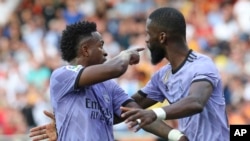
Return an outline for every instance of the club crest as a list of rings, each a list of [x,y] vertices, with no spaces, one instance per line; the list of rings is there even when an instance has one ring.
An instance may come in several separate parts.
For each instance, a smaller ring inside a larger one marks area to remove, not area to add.
[[[106,103],[110,103],[110,99],[109,95],[105,92],[103,95],[103,97]]]

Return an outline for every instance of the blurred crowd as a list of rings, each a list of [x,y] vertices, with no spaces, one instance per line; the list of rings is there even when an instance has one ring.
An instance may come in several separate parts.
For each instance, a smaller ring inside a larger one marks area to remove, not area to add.
[[[43,110],[52,111],[50,104],[49,93],[49,80],[52,70],[66,63],[61,60],[59,47],[61,34],[66,25],[74,23],[83,20],[89,20],[97,23],[98,30],[102,35],[105,42],[104,47],[108,53],[110,59],[124,49],[135,47],[145,47],[145,22],[146,18],[151,11],[157,8],[165,6],[174,7],[178,9],[184,14],[187,24],[187,39],[189,47],[194,50],[208,55],[213,59],[221,73],[227,106],[227,110],[230,124],[250,124],[250,17],[250,0],[139,0],[0,0],[0,135],[28,134],[29,128],[49,122],[49,119],[43,115]],[[168,62],[164,60],[156,66],[151,65],[149,52],[145,51],[141,53],[141,61],[138,65],[130,66],[128,70],[122,77],[115,79],[124,90],[130,95],[134,94],[138,90],[145,85],[155,71]],[[176,123],[170,121],[171,126],[176,126]],[[122,126],[115,129],[121,131]]]

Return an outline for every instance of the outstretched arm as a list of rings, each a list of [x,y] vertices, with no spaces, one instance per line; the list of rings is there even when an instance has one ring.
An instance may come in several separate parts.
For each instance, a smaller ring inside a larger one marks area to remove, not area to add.
[[[157,119],[165,120],[166,119],[177,119],[193,115],[194,114],[201,112],[206,104],[212,92],[213,88],[211,84],[209,82],[205,81],[198,81],[200,82],[195,82],[191,84],[189,95],[181,100],[173,104],[164,107],[151,110],[134,109],[130,109],[122,108],[124,112],[121,116],[127,120],[124,122],[135,121],[136,119],[140,119],[141,121],[140,127],[144,127],[146,125],[151,123]]]
[[[80,87],[88,85],[90,85],[105,81],[110,79],[118,77],[125,73],[129,65],[133,65],[139,63],[140,59],[139,54],[139,52],[144,50],[144,48],[133,48],[131,49],[125,50],[121,52],[120,53],[120,54],[102,64],[100,64],[89,66],[84,69],[80,75],[79,80],[80,81],[76,82],[77,86]]]
[[[163,121],[161,121],[157,120],[150,124],[145,126],[146,127],[143,127],[144,130],[148,132],[152,133],[164,139],[174,141],[188,141],[188,138],[179,131],[178,130],[173,128],[168,125]],[[175,134],[176,133],[178,134]],[[177,140],[174,140],[175,139]]]
[[[161,120],[157,120],[153,122],[152,123],[142,127],[145,131],[152,133],[160,137],[168,140],[169,139],[177,139],[174,141],[188,141],[187,137],[184,135],[179,131],[175,129],[174,129],[166,124],[167,123]],[[141,106],[143,106],[143,105],[139,105],[135,102],[129,102],[123,109],[123,111],[134,109],[141,109]],[[140,123],[138,123],[138,120],[133,120],[135,121],[130,121],[129,126],[129,128],[133,128],[135,126],[139,124],[139,127],[135,129],[135,132],[139,130],[140,128]],[[147,101],[146,97],[141,97],[141,101]],[[155,103],[151,101],[150,103]],[[149,103],[148,105],[150,105]]]
[[[133,98],[136,103],[136,104],[131,105],[127,105],[127,107],[139,108],[140,109],[145,109],[157,103],[158,102],[151,99],[145,97],[147,96],[145,95],[140,91],[138,91],[138,92],[133,95],[132,96],[132,100]],[[114,116],[114,124],[116,124],[120,123],[124,121],[124,119],[122,119],[122,118],[115,115]]]
[[[53,114],[54,113],[47,112],[49,111],[44,111],[44,114],[52,120],[52,122],[48,124],[40,126],[35,127],[31,129],[30,130],[30,135],[29,135],[32,139],[32,141],[38,141],[46,139],[49,139],[49,141],[56,141],[57,139],[57,134],[55,124],[55,118]]]

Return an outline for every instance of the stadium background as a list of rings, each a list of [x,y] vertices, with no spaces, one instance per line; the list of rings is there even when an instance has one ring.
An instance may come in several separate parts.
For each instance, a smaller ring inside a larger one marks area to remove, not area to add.
[[[56,68],[64,63],[61,59],[58,47],[61,34],[66,25],[85,19],[95,21],[98,26],[98,30],[102,33],[105,43],[104,47],[109,54],[110,58],[119,53],[120,51],[128,48],[145,46],[145,19],[150,12],[156,8],[167,6],[178,8],[184,14],[187,24],[187,38],[189,47],[196,51],[204,53],[212,57],[220,72],[223,80],[224,92],[226,99],[229,120],[230,124],[250,124],[250,12],[250,0],[190,0],[0,0],[0,141],[29,141],[28,134],[30,128],[39,125],[49,122],[49,119],[44,116],[42,110],[52,111],[49,102],[49,79],[51,72]],[[130,95],[134,93],[144,85],[149,79],[154,71],[158,70],[167,61],[163,61],[155,67],[150,64],[150,57],[147,50],[141,54],[141,61],[139,65],[129,67],[128,71],[121,77],[116,80],[125,91]],[[156,140],[155,136],[145,132],[142,130],[137,133],[129,132],[124,124],[115,125],[115,134],[117,139],[121,141],[151,141]],[[177,125],[176,121],[167,121],[171,126],[176,127]],[[155,107],[167,104],[166,102],[155,105]]]

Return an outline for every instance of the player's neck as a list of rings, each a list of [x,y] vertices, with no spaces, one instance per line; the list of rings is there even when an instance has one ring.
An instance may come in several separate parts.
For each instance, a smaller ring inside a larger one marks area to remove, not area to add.
[[[71,65],[80,65],[85,66],[86,64],[81,60],[83,59],[77,58],[74,59],[68,63]]]
[[[188,48],[185,48],[181,49],[175,49],[171,51],[173,52],[169,53],[168,59],[171,65],[173,70],[177,69],[185,60],[189,52],[189,49]]]

